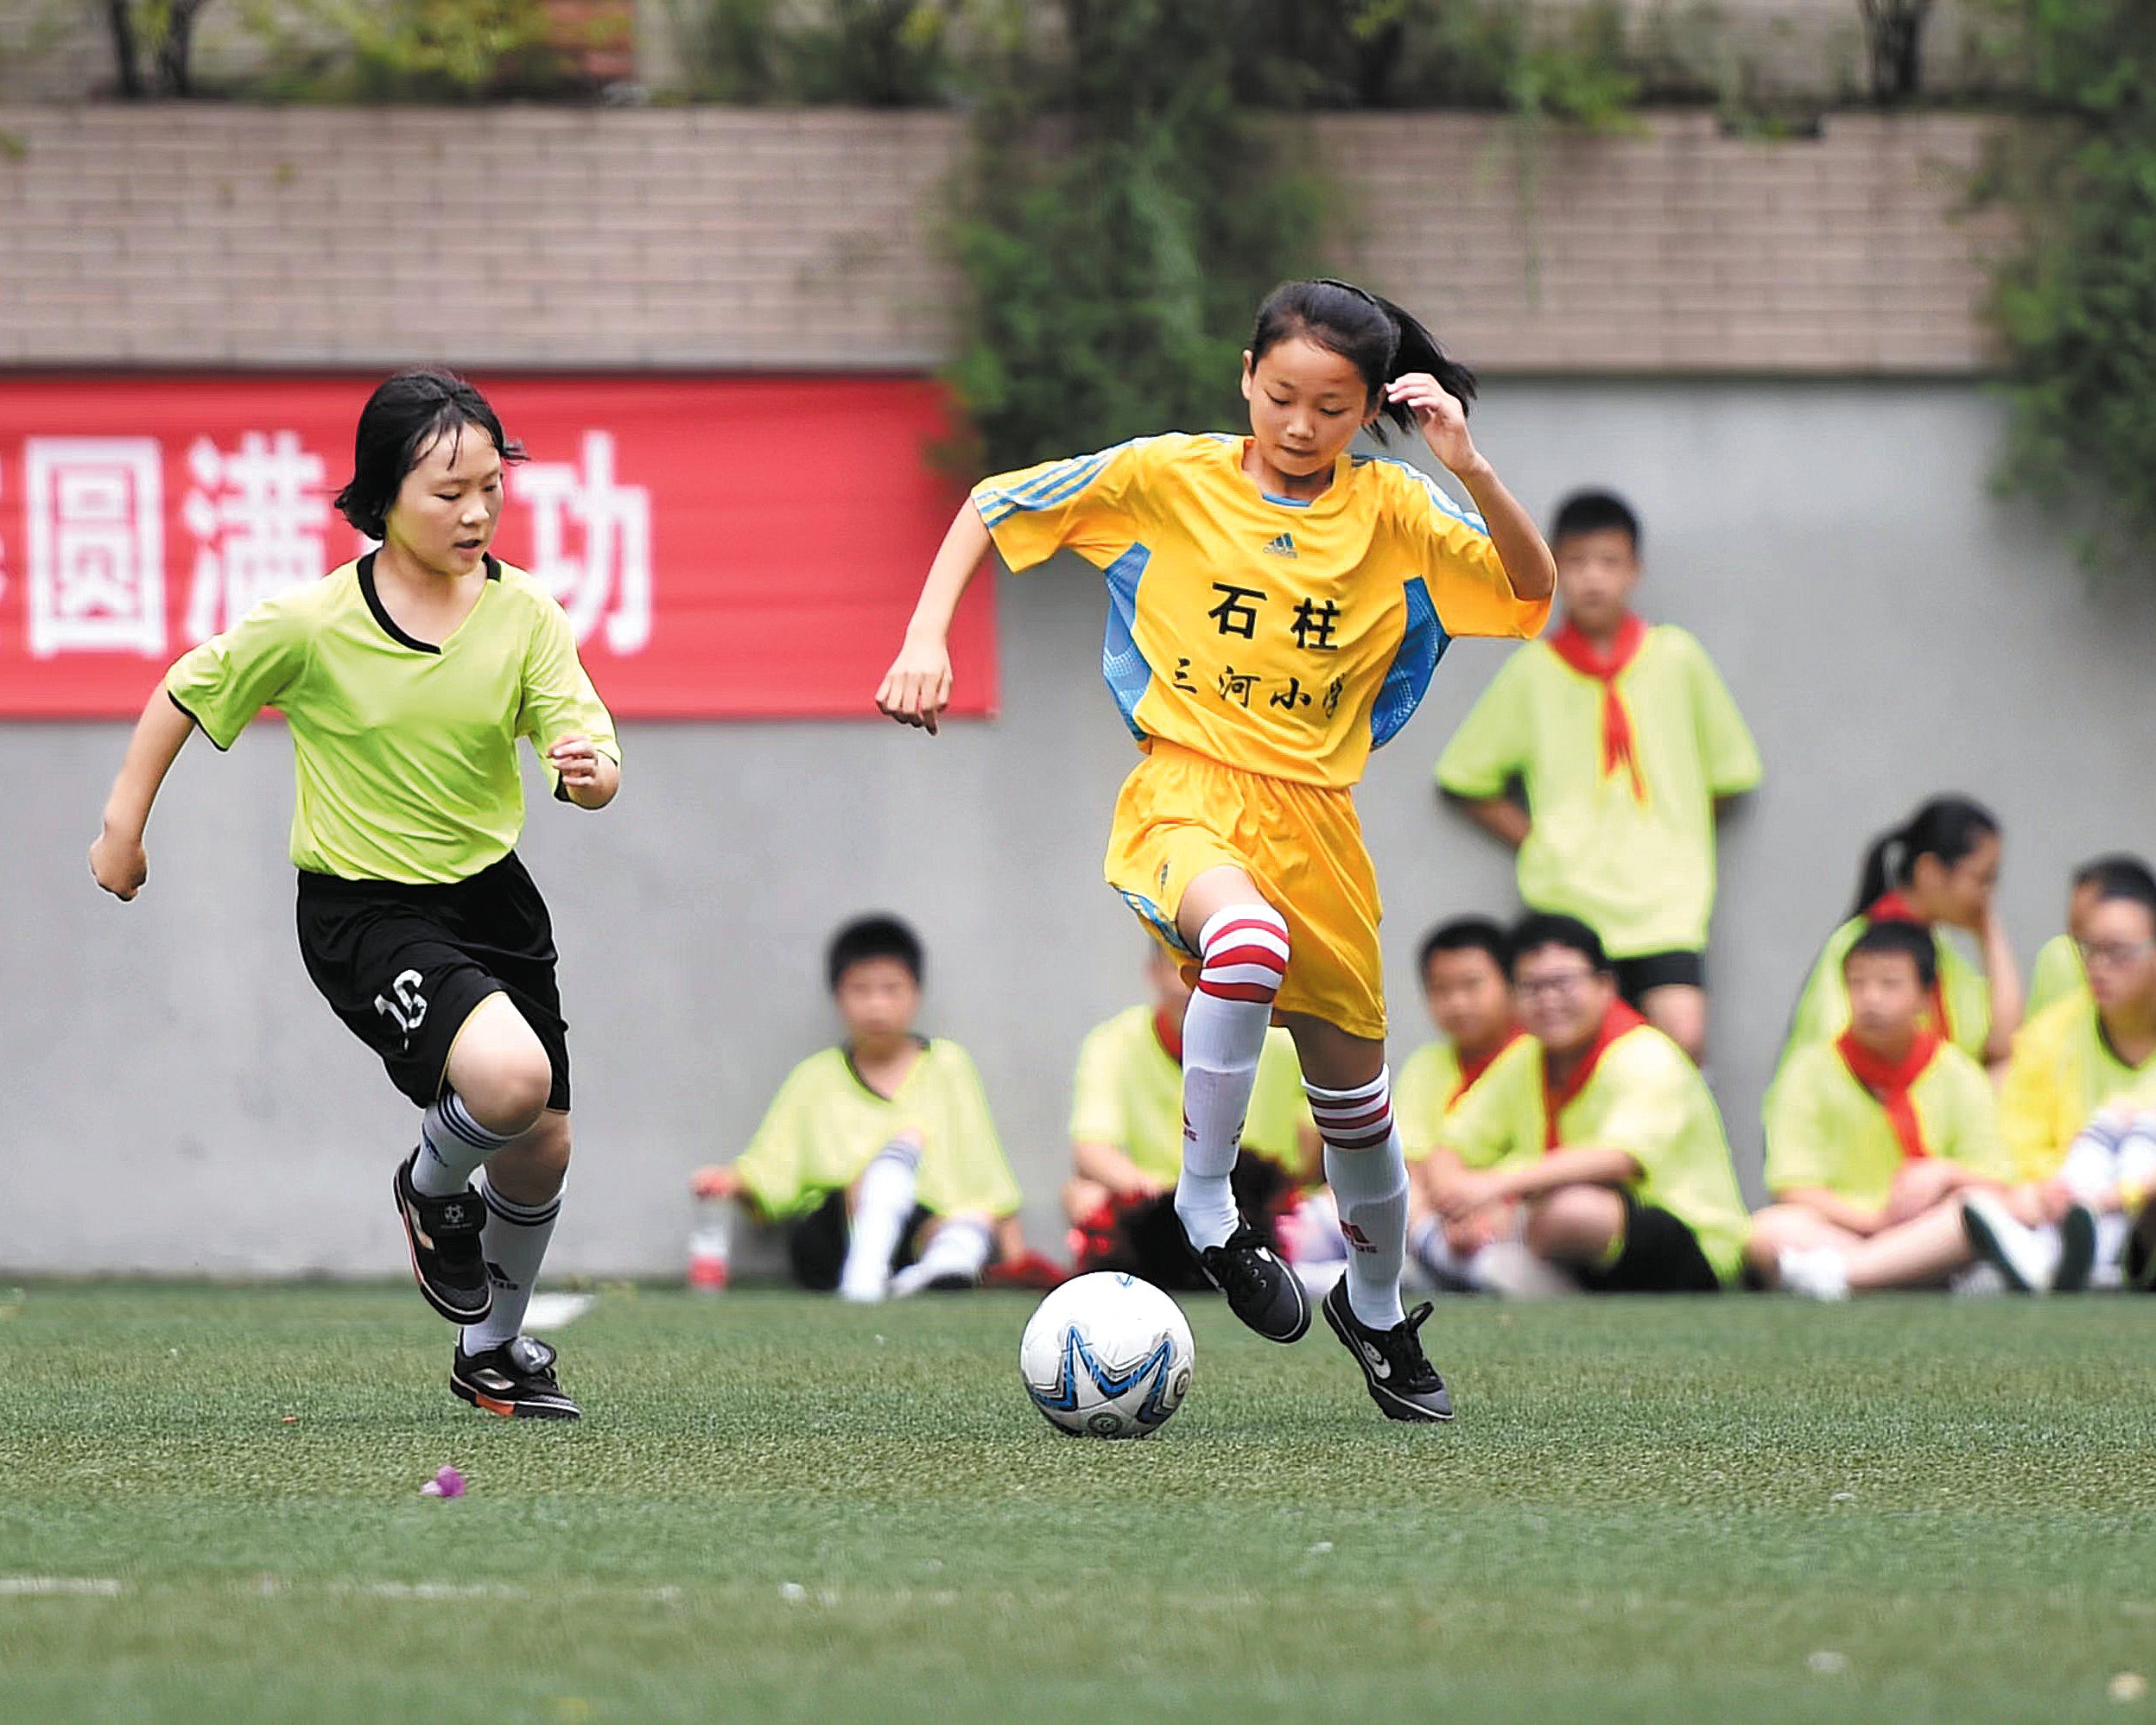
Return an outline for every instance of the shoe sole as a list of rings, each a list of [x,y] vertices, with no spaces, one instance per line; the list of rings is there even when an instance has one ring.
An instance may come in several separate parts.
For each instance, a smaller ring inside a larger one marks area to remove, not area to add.
[[[1329,1298],[1322,1303],[1327,1322],[1362,1372],[1367,1390],[1383,1414],[1390,1419],[1404,1423],[1451,1423],[1455,1416],[1450,1407],[1439,1413],[1399,1396],[1373,1374],[1362,1353],[1361,1346],[1335,1311]]]
[[[485,1303],[472,1310],[457,1307],[436,1292],[423,1273],[417,1257],[417,1246],[405,1200],[401,1166],[393,1172],[393,1199],[407,1242],[409,1261],[416,1284],[429,1306],[447,1321],[460,1325],[478,1324],[491,1314],[491,1286],[485,1290]]]
[[[2095,1266],[2096,1236],[2095,1216],[2088,1208],[2077,1203],[2069,1208],[2061,1223],[2062,1256],[2052,1282],[2053,1292],[2079,1292],[2086,1290]]]
[[[504,1400],[469,1385],[453,1372],[451,1384],[453,1394],[482,1412],[506,1418],[536,1418],[573,1421],[580,1417],[580,1409],[565,1398],[558,1404]]]
[[[1961,1213],[1965,1239],[1978,1256],[1999,1270],[2014,1292],[2033,1293],[2039,1291],[2015,1266],[1989,1221],[1978,1208],[1964,1203]]]

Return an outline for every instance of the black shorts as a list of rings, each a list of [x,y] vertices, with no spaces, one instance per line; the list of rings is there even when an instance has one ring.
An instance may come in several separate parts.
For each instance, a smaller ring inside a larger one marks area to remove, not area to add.
[[[1697,950],[1671,950],[1611,961],[1620,997],[1630,1005],[1640,1010],[1646,993],[1665,986],[1678,986],[1705,988],[1704,952]]]
[[[850,1245],[850,1217],[846,1190],[833,1190],[816,1208],[796,1220],[787,1228],[786,1243],[789,1266],[798,1284],[811,1291],[829,1292],[837,1290]],[[916,1204],[902,1228],[890,1267],[894,1272],[915,1262],[916,1239],[934,1213]]]
[[[567,1112],[570,1100],[569,1059],[555,973],[556,955],[547,906],[514,853],[460,883],[418,885],[346,879],[305,872],[300,873],[295,917],[300,947],[311,980],[346,1025],[380,1057],[396,1088],[422,1108],[438,1097],[453,1039],[474,1008],[491,993],[504,992],[519,1010],[546,1050],[553,1074],[548,1107]]]
[[[1613,1264],[1578,1270],[1579,1279],[1588,1291],[1601,1293],[1719,1292],[1721,1283],[1692,1230],[1674,1214],[1662,1208],[1643,1205],[1630,1191],[1619,1191],[1626,1211],[1624,1248]]]

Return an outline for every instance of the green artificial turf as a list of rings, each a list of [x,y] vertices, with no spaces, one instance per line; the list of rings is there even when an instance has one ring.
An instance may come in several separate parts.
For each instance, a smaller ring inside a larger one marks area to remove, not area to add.
[[[1447,1306],[1429,1333],[1462,1409],[1449,1429],[1387,1424],[1323,1327],[1287,1350],[1245,1335],[1214,1303],[1195,1303],[1196,1387],[1161,1435],[1136,1444],[1062,1438],[1034,1413],[1015,1381],[1022,1298],[951,1296],[866,1311],[790,1294],[612,1293],[558,1339],[580,1424],[509,1424],[475,1415],[447,1393],[448,1334],[408,1290],[126,1286],[0,1291],[0,1721],[166,1722],[1178,1719],[1286,1720],[2156,1719],[2132,1674],[2156,1675],[2156,1405],[2144,1302],[1886,1299],[1829,1309],[1769,1298]],[[417,1489],[444,1462],[469,1475],[467,1497],[435,1502]]]

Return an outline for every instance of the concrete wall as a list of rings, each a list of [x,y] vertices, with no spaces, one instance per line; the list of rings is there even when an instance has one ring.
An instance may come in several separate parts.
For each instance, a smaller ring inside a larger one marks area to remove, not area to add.
[[[2115,845],[2156,853],[2156,707],[2146,696],[2156,602],[2086,585],[2049,525],[1987,493],[1996,410],[1971,384],[1499,382],[1476,416],[1487,448],[1538,511],[1574,483],[1607,481],[1633,494],[1648,524],[1646,608],[1695,629],[1720,663],[1762,742],[1768,784],[1729,824],[1715,949],[1715,1076],[1748,1186],[1758,1192],[1757,1106],[1791,999],[1819,939],[1846,910],[1865,839],[1933,790],[1962,788],[1992,801],[2009,828],[2004,905],[2024,956],[2058,926],[2071,862]],[[934,740],[868,724],[634,728],[623,801],[599,817],[540,807],[524,851],[555,907],[577,1062],[581,1149],[555,1259],[558,1270],[667,1272],[679,1265],[688,1168],[739,1146],[784,1069],[828,1032],[818,954],[834,921],[863,907],[892,907],[918,922],[931,950],[929,1023],[976,1050],[1041,1241],[1051,1242],[1070,1060],[1084,1027],[1132,996],[1142,940],[1095,870],[1113,792],[1132,753],[1096,670],[1102,601],[1097,577],[1075,564],[1003,584],[1007,717]],[[385,1183],[413,1116],[311,992],[294,948],[283,840],[291,790],[284,738],[266,725],[224,759],[197,744],[182,759],[150,834],[154,875],[143,899],[124,908],[93,891],[82,858],[124,732],[102,726],[17,727],[0,846],[0,1265],[16,1271],[394,1272],[400,1263]],[[1361,802],[1389,902],[1386,942],[1401,1055],[1420,1032],[1411,954],[1432,917],[1512,903],[1507,861],[1432,801],[1430,764],[1503,650],[1457,645],[1419,720],[1377,759]]]

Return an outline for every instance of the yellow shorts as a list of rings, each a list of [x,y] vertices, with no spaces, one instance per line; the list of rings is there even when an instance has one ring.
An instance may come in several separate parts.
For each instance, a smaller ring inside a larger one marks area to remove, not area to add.
[[[1245,871],[1290,929],[1290,957],[1276,1010],[1316,1016],[1356,1037],[1382,1040],[1386,1030],[1379,927],[1382,905],[1350,790],[1309,785],[1234,769],[1157,739],[1120,790],[1104,873],[1165,947],[1183,959],[1196,957],[1176,929],[1176,911],[1192,879],[1208,869],[1229,866]]]

